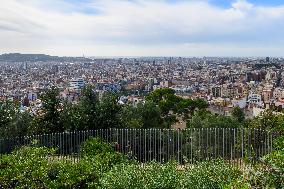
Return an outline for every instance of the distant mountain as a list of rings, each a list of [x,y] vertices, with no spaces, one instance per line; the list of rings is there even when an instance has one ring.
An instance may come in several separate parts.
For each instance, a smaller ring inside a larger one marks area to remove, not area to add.
[[[8,54],[4,54],[0,55],[0,61],[11,62],[35,62],[39,61],[46,62],[50,61],[61,62],[71,62],[80,61],[84,62],[92,60],[87,58],[81,57],[63,57],[53,56],[42,54],[26,54],[14,53],[10,53]]]

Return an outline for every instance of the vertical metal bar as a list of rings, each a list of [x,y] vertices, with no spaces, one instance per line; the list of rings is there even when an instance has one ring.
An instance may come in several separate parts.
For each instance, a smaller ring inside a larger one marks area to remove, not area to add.
[[[262,130],[262,156],[266,155],[265,152],[265,141],[266,139],[265,130]]]
[[[194,127],[192,132],[192,128],[190,128],[190,139],[191,147],[190,151],[191,149],[190,154],[191,163],[193,163],[193,134],[195,134],[195,130]]]
[[[139,146],[138,151],[139,149],[139,161],[143,161],[142,153],[143,147],[141,143],[143,138],[142,137],[141,129],[139,129],[139,141],[138,142]]]
[[[270,133],[271,132],[267,131],[267,153],[270,153],[271,152],[270,143]]]
[[[252,147],[254,157],[253,158],[255,159],[257,155],[256,142],[257,139],[256,134],[256,129],[253,129],[253,139],[252,137],[253,141],[253,149]]]
[[[122,150],[124,150],[123,137],[124,139],[123,130],[124,129],[119,129],[119,130],[121,134],[119,137],[120,137],[120,142],[119,147],[120,145],[120,152],[122,153],[126,153]]]
[[[185,155],[187,162],[185,163],[189,163],[190,159],[189,157],[190,157],[189,153],[190,147],[190,134],[189,129],[185,129],[184,132],[185,132],[184,135],[185,135],[184,138],[185,141],[184,142],[185,147],[184,147],[185,149],[184,154],[185,152],[184,157]]]
[[[269,132],[265,131],[265,154],[269,153],[268,152],[268,144],[267,146],[268,142],[268,133]]]
[[[147,134],[148,141],[147,139],[148,145],[148,160],[151,161],[152,159],[152,148],[151,147],[152,143],[151,145],[152,141],[152,129],[150,129],[152,128],[148,129],[148,136]]]
[[[160,133],[162,133],[161,129],[157,130],[159,131],[159,155],[160,159],[159,157],[159,162],[163,163],[162,162],[162,134]]]
[[[211,128],[206,128],[205,132],[206,130],[206,159],[209,159],[209,155],[208,153],[209,149],[208,151],[209,145],[209,133],[211,130]]]
[[[224,159],[225,157],[225,129],[223,127],[223,150],[222,148],[223,152],[222,155]]]
[[[147,129],[144,129],[144,146],[145,152],[144,156],[145,158],[145,162],[147,162]]]
[[[157,130],[155,127],[154,132],[154,160],[158,162],[159,155],[157,151],[157,147],[158,139],[157,134]]]
[[[133,153],[133,157],[137,158],[137,129],[133,129],[133,145],[132,149]]]
[[[126,136],[127,140],[127,153],[129,153],[129,152],[130,148],[129,150],[130,146],[130,141],[129,134],[129,130],[130,129],[126,128],[126,132],[127,138]]]
[[[169,131],[171,130],[167,129],[167,156],[166,154],[167,158],[167,162],[169,159],[169,155],[170,151],[169,153],[170,139],[170,132]]]
[[[233,132],[233,158],[235,163],[235,157],[236,159],[235,155],[236,157],[235,153],[236,143],[236,130],[234,127]]]
[[[176,134],[175,136],[175,130],[173,129],[171,129],[172,138],[170,139],[172,139],[171,143],[172,147],[171,155],[171,159],[174,159],[175,157],[175,142],[176,142],[175,138]]]
[[[214,148],[214,156],[215,160],[217,157],[217,130],[215,126],[214,131],[215,131],[214,134],[215,135],[214,138],[214,143],[215,141]]]
[[[273,134],[272,131],[270,135],[271,141],[271,145],[270,143],[271,149],[270,153],[272,153],[274,149],[273,148]]]
[[[241,158],[244,158],[244,128],[242,128],[241,137]]]
[[[200,156],[201,158],[201,130],[202,129],[198,128],[198,149],[197,147],[198,151],[197,158],[199,162],[201,160]]]
[[[251,141],[250,140],[251,136],[250,135],[251,131],[249,128],[248,130],[247,133],[248,131],[247,136],[248,143],[248,147],[247,151],[248,149],[248,154],[247,155],[250,160],[251,155],[250,151],[251,153]]]
[[[178,163],[182,163],[180,161],[180,143],[179,145],[180,141],[180,130],[178,130],[180,129],[176,130],[177,134],[177,155]]]

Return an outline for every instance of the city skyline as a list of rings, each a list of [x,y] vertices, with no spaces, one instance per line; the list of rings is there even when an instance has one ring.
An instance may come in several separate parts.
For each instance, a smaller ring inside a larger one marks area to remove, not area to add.
[[[78,1],[72,0],[45,0],[41,1],[33,0],[13,0],[1,2],[0,13],[0,54],[13,52],[30,53],[40,53],[63,56],[120,56],[181,56],[185,57],[200,56],[242,56],[247,57],[258,56],[262,57],[269,56],[283,57],[284,41],[281,32],[284,28],[284,3],[280,1],[271,1],[241,0],[234,1],[214,0],[187,1],[177,0],[144,1],[136,0],[103,1],[99,0],[82,0]]]

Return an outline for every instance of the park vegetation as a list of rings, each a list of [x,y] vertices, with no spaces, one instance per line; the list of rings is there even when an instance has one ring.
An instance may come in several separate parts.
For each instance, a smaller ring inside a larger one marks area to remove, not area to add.
[[[283,176],[283,152],[279,151],[261,158],[261,163],[255,164],[248,163],[241,167],[230,164],[221,159],[217,160],[198,162],[194,164],[187,164],[181,167],[175,162],[168,162],[163,164],[155,162],[151,162],[142,164],[134,160],[129,160],[126,156],[115,151],[112,147],[96,138],[91,138],[81,145],[81,157],[79,161],[56,158],[52,158],[56,150],[43,147],[38,147],[36,141],[31,145],[14,150],[12,154],[2,156],[0,160],[0,188],[60,188],[65,189],[74,188],[82,188],[123,189],[127,188],[132,189],[139,188],[162,189],[173,189],[177,188],[196,189],[206,188],[211,189],[224,189],[239,188],[243,189],[258,188],[283,188],[284,184]]]
[[[239,108],[234,109],[231,116],[218,115],[207,111],[208,103],[201,99],[185,99],[178,96],[170,89],[159,89],[146,96],[144,103],[140,103],[136,106],[119,104],[117,94],[108,93],[99,98],[90,85],[83,89],[79,102],[75,104],[60,98],[59,90],[54,88],[41,94],[42,106],[36,115],[25,112],[20,112],[19,103],[7,101],[0,101],[0,128],[1,138],[9,138],[26,135],[44,134],[60,132],[115,128],[168,128],[180,118],[187,122],[187,128],[246,128],[266,130],[273,133],[274,139],[274,152],[261,158],[258,163],[247,162],[243,167],[238,167],[221,160],[208,161],[185,165],[181,169],[176,162],[161,163],[151,162],[142,165],[134,159],[130,160],[124,155],[117,152],[110,146],[95,138],[89,140],[82,144],[79,161],[56,158],[52,158],[58,149],[53,149],[37,146],[37,141],[27,146],[16,149],[10,154],[1,156],[0,161],[0,188],[128,188],[240,188],[284,188],[284,116],[280,114],[275,115],[270,111],[266,111],[260,116],[253,119],[245,119],[244,112]]]

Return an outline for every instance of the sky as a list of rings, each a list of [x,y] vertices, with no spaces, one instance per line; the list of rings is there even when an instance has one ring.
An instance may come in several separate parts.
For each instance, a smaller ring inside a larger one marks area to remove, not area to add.
[[[40,53],[63,56],[188,56],[244,56],[248,57],[257,56],[263,57],[268,56],[284,57],[284,0],[0,0],[0,54],[17,52],[22,53]]]

